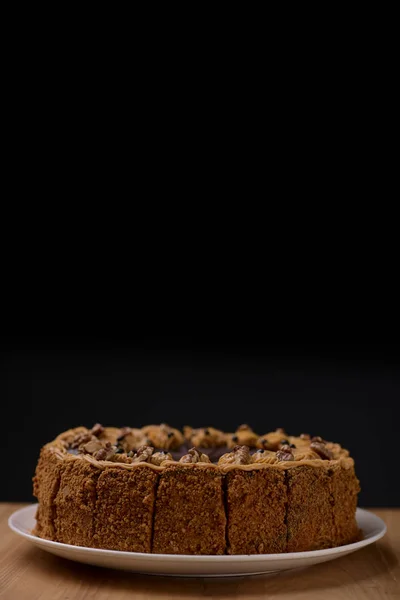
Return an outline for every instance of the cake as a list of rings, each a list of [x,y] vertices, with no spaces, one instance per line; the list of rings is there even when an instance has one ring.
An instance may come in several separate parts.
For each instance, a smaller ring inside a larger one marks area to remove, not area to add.
[[[165,424],[134,428],[104,427],[96,423],[91,429],[80,427],[66,431],[42,448],[33,482],[38,504],[34,534],[42,538],[74,545],[125,551],[166,554],[219,555],[263,554],[306,551],[334,547],[357,541],[361,537],[355,517],[359,484],[349,452],[337,444],[306,434],[294,437],[279,429],[260,436],[247,425],[241,425],[236,432],[226,433],[213,427],[199,428],[185,427],[182,432]]]

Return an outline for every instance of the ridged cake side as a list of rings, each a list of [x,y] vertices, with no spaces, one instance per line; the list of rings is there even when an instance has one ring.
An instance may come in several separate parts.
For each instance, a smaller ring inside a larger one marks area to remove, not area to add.
[[[149,467],[143,467],[130,470],[116,467],[107,468],[102,471],[97,482],[97,499],[95,515],[95,529],[93,545],[99,548],[137,552],[151,552],[152,529],[156,487],[158,479],[158,473]]]
[[[227,531],[227,553],[232,554],[251,554],[280,553],[286,551],[287,528],[286,523],[287,491],[285,483],[285,472],[270,468],[265,468],[259,470],[245,471],[237,469],[228,472],[226,476],[226,498],[228,522]]]
[[[226,540],[225,536],[226,522],[223,494],[223,476],[214,465],[188,465],[178,464],[167,467],[159,476],[155,514],[152,552],[156,553],[181,554],[219,555],[225,553]]]
[[[39,504],[36,516],[36,526],[33,533],[39,537],[57,541],[57,533],[55,527],[55,498],[58,492],[62,468],[63,466],[63,460],[56,455],[53,448],[48,445],[42,448],[35,475],[33,482],[33,493],[37,497]]]

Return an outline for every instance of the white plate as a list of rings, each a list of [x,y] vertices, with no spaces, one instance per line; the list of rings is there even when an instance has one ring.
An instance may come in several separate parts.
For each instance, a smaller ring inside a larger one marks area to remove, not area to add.
[[[152,554],[106,550],[75,546],[51,541],[39,538],[30,534],[34,527],[37,504],[18,510],[11,515],[8,522],[11,529],[31,542],[51,553],[71,560],[92,565],[149,574],[191,577],[197,576],[204,577],[238,576],[268,573],[308,566],[327,561],[346,555],[372,543],[384,536],[387,527],[380,518],[365,510],[357,509],[357,523],[365,535],[362,541],[335,548],[315,551],[279,554],[220,556],[207,556]]]

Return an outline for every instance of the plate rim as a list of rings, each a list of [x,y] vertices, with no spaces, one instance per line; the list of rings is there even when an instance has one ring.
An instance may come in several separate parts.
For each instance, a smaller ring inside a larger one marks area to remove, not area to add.
[[[155,561],[172,562],[178,559],[187,562],[196,562],[200,561],[204,563],[217,561],[222,563],[243,562],[249,562],[257,560],[274,561],[289,561],[295,559],[303,559],[326,556],[354,551],[371,544],[382,538],[387,533],[387,526],[381,518],[368,510],[357,507],[356,517],[365,516],[375,521],[379,531],[373,535],[357,542],[326,549],[301,552],[295,552],[275,554],[225,555],[194,555],[143,553],[127,551],[122,551],[73,545],[41,538],[24,531],[15,524],[15,519],[27,513],[30,517],[34,516],[39,505],[35,503],[16,510],[8,517],[8,526],[13,532],[37,545],[45,547],[63,549],[106,556],[116,556],[137,559],[145,559]]]

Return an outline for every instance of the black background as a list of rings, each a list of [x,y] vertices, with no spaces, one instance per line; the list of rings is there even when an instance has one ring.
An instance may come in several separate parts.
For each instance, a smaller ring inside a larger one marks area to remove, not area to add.
[[[109,335],[85,337],[69,335],[2,336],[0,348],[0,374],[2,414],[0,445],[2,460],[0,501],[32,501],[31,480],[41,446],[67,428],[99,422],[105,425],[134,426],[163,422],[179,428],[188,423],[197,426],[214,426],[231,432],[242,423],[249,423],[260,435],[281,426],[294,435],[305,432],[342,443],[354,456],[362,490],[359,503],[363,506],[400,506],[398,423],[400,391],[400,358],[398,345],[318,344],[313,345],[266,343],[267,336],[203,334],[196,335]]]

